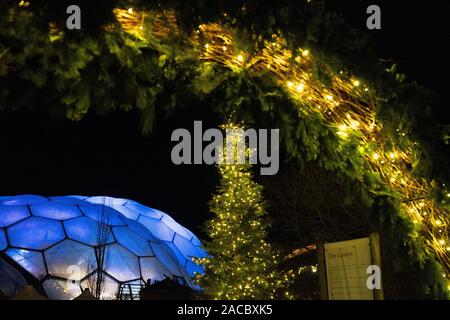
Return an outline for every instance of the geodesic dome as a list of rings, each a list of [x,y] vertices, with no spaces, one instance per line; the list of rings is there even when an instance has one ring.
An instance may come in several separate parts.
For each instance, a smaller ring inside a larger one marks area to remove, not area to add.
[[[121,283],[139,283],[160,281],[167,277],[184,279],[188,285],[195,287],[191,280],[194,273],[203,273],[203,268],[191,260],[195,258],[204,257],[206,253],[201,247],[201,242],[193,233],[176,222],[168,215],[158,210],[147,207],[131,200],[106,197],[63,196],[47,198],[33,195],[0,197],[0,251],[13,260],[37,280],[51,299],[70,299],[76,297],[87,287],[93,292],[96,278],[100,270],[104,278],[102,294],[103,299],[114,298]],[[104,257],[104,262],[99,266],[99,254]],[[104,248],[104,256],[99,248]]]

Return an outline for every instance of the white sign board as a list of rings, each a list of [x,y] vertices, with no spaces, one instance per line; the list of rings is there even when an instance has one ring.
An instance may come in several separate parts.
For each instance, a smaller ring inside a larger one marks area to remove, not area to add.
[[[372,265],[370,242],[369,238],[362,238],[353,240],[331,243],[324,245],[327,282],[328,290],[328,299],[333,300],[374,300],[374,295],[373,291],[367,287],[367,280],[370,275],[366,273],[369,266]]]

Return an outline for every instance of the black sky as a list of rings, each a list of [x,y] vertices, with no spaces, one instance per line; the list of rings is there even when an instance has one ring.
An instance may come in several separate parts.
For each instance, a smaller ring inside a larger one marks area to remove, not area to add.
[[[170,214],[178,221],[196,233],[200,233],[203,221],[209,217],[207,202],[218,180],[215,168],[208,166],[174,166],[170,160],[170,152],[174,143],[170,142],[170,134],[174,128],[184,127],[192,131],[193,120],[204,120],[207,126],[216,124],[207,107],[199,105],[189,107],[168,119],[159,114],[154,133],[148,138],[140,134],[138,114],[118,112],[103,116],[90,114],[80,122],[71,122],[67,120],[52,120],[38,112],[0,113],[0,165],[1,169],[0,186],[0,195],[10,195],[30,193],[48,196],[72,194],[89,195],[107,195],[133,199],[149,206],[157,208]],[[397,60],[401,70],[411,79],[439,92],[443,95],[447,93],[448,80],[444,80],[448,73],[449,51],[447,47],[449,38],[448,5],[446,1],[413,2],[409,1],[332,1],[333,9],[340,12],[356,27],[365,28],[365,10],[368,4],[379,4],[382,10],[382,31],[373,31],[381,58]],[[440,110],[443,116],[446,110]]]

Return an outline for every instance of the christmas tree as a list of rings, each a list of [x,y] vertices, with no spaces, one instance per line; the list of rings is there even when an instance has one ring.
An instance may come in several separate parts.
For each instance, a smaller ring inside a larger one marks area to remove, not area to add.
[[[206,246],[210,256],[200,261],[205,269],[205,275],[198,277],[199,283],[208,297],[215,299],[273,299],[288,282],[289,276],[276,272],[278,254],[266,240],[268,223],[266,217],[266,212],[262,194],[262,187],[252,179],[253,177],[250,164],[227,163],[223,160],[218,166],[221,179],[216,193],[210,202],[210,211],[214,214],[214,218],[207,222],[207,233],[212,240]],[[234,143],[235,161],[237,158],[237,143]],[[284,297],[289,299],[289,293],[285,290]]]

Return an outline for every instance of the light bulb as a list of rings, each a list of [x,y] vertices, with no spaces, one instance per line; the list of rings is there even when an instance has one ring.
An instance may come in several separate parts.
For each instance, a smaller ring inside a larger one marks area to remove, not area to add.
[[[304,89],[304,84],[302,83],[300,83],[296,88],[298,92],[302,92]]]

